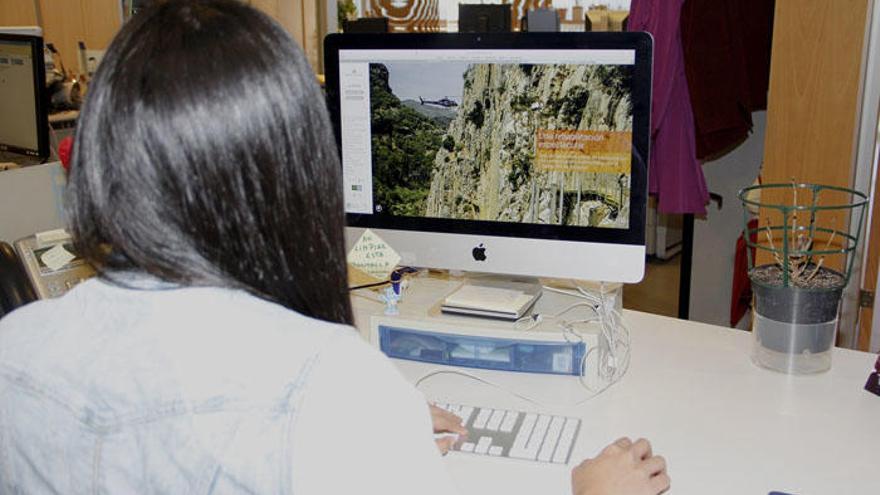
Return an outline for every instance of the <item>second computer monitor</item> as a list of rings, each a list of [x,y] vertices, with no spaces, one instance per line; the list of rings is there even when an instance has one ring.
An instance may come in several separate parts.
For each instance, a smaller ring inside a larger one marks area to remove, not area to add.
[[[512,27],[511,16],[511,5],[507,4],[459,4],[459,16],[458,31],[461,33],[501,33],[510,32]]]
[[[49,155],[47,106],[45,99],[45,70],[42,38],[38,36],[4,33],[0,31],[0,152],[4,152],[44,158]]]
[[[644,270],[652,43],[650,36],[640,33],[520,33],[516,34],[400,35],[381,37],[346,35],[328,37],[326,47],[327,88],[341,148],[346,211],[351,241],[368,227],[398,251],[406,265],[505,274],[632,282],[641,279]]]

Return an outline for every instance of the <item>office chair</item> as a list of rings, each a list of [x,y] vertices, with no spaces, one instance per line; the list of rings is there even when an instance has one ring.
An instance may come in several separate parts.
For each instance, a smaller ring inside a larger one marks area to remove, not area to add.
[[[17,255],[12,247],[8,243],[0,241],[0,318],[17,308],[37,299],[36,294],[27,277]]]

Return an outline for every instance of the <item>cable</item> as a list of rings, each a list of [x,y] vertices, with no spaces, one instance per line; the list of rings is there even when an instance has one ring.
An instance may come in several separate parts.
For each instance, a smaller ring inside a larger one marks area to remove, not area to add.
[[[388,279],[379,282],[349,287],[348,290],[352,291],[383,286],[396,283],[406,283],[406,277],[419,271],[417,268],[402,266],[404,267],[399,267],[392,271]]]
[[[391,284],[391,279],[379,282],[357,286],[349,287],[348,291],[353,291],[370,288],[379,287]]]
[[[525,401],[541,406],[546,406],[542,402],[525,395],[509,389],[492,381],[464,371],[458,370],[452,370],[436,369],[438,370],[433,370],[424,375],[416,381],[415,386],[418,389],[421,383],[435,376],[446,374],[458,375],[475,380],[479,382],[499,389]]]
[[[598,310],[596,305],[582,302],[573,304],[562,310],[554,314],[547,315],[535,313],[535,314],[524,316],[514,322],[514,328],[518,330],[532,330],[545,320],[545,318],[554,319],[558,318],[571,311],[579,307],[588,307],[598,314]]]

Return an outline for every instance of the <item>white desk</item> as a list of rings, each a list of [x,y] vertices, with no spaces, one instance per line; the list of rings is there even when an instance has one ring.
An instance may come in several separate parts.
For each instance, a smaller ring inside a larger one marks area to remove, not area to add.
[[[830,372],[811,376],[788,376],[759,368],[750,362],[751,333],[630,311],[624,314],[632,333],[632,363],[626,376],[615,386],[579,406],[538,407],[499,390],[462,377],[443,375],[427,380],[420,388],[432,399],[527,410],[537,409],[584,418],[573,459],[594,456],[602,447],[622,435],[651,439],[656,452],[666,457],[673,482],[672,494],[766,494],[773,490],[799,494],[879,494],[880,398],[862,390],[876,356],[837,348]],[[453,454],[447,457],[448,466],[462,494],[569,494],[569,468],[508,460]],[[573,377],[466,370],[548,403],[571,403],[586,394]],[[432,280],[418,283],[401,307],[403,316],[454,319],[437,315],[427,308],[450,285]],[[383,305],[355,296],[356,320],[362,332],[369,328],[369,315],[381,313]],[[414,381],[437,366],[395,360],[406,377]]]

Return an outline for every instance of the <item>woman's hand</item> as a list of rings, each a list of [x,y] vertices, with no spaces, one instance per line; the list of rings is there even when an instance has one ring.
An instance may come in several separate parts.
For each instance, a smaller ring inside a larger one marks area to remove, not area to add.
[[[456,434],[460,436],[467,436],[467,429],[461,425],[462,419],[456,415],[432,404],[431,403],[430,408],[434,433],[439,434],[443,433]],[[458,439],[453,435],[445,435],[435,440],[440,451],[444,455],[450,450]]]
[[[666,462],[662,457],[653,455],[650,443],[644,439],[639,439],[634,443],[628,438],[621,438],[605,448],[596,458],[586,460],[572,470],[572,495],[656,495],[664,492],[670,488],[670,479],[666,470]]]

